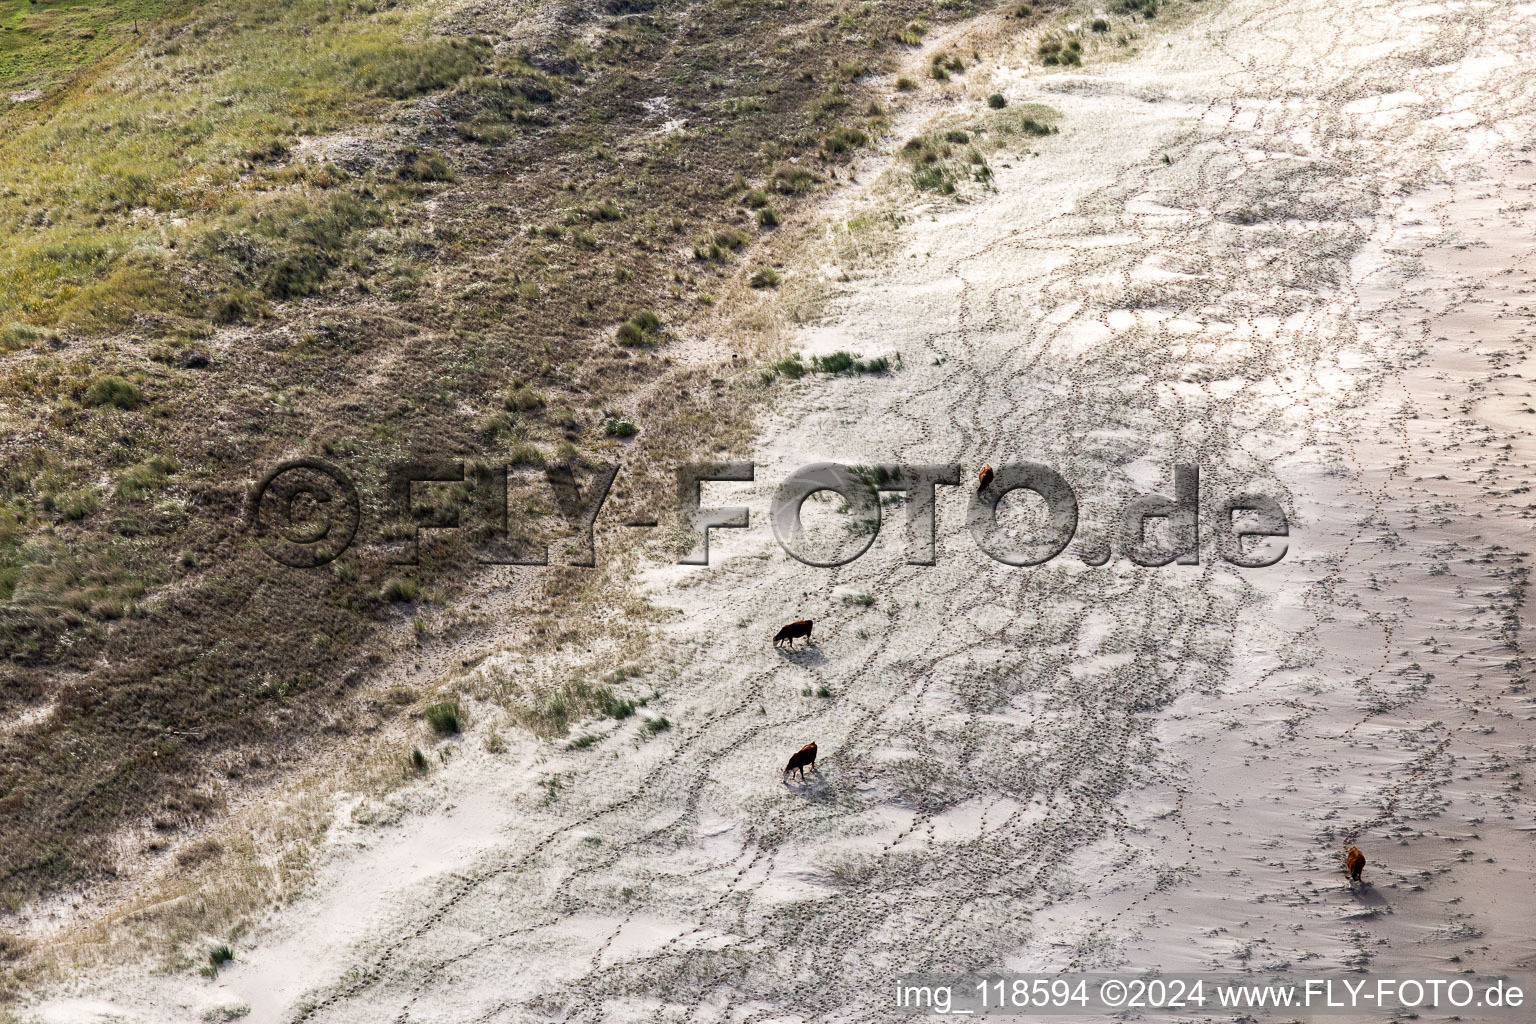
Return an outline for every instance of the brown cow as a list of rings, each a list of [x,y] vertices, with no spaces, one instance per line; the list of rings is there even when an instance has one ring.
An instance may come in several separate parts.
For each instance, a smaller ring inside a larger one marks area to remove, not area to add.
[[[798,768],[801,781],[805,779],[805,768],[808,764],[814,772],[817,755],[817,743],[812,742],[793,754],[784,770],[785,778],[792,771]]]
[[[993,467],[989,464],[985,464],[979,472],[978,477],[979,482],[978,493],[985,490],[995,477],[995,473]]]
[[[782,627],[773,638],[773,643],[775,647],[786,641],[793,650],[793,639],[804,637],[809,643],[813,623],[811,619],[795,621]]]
[[[1366,862],[1363,853],[1355,846],[1350,846],[1345,856],[1345,867],[1352,883],[1359,882]]]

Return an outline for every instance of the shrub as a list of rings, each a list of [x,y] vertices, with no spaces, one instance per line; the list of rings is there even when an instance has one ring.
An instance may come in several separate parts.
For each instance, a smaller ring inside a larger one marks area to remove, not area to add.
[[[143,401],[139,388],[131,382],[121,377],[113,376],[102,376],[91,381],[86,392],[86,403],[94,407],[109,405],[121,410],[129,410],[137,408]]]
[[[1108,20],[1103,18],[1096,18],[1091,25],[1091,31],[1102,34],[1108,32],[1110,26]]]
[[[732,252],[736,252],[748,244],[749,238],[742,232],[735,229],[727,229],[716,233],[713,237],[712,243],[717,249]]]
[[[798,352],[767,365],[769,371],[794,379],[799,379],[811,372],[835,374],[846,373],[884,373],[901,363],[899,354],[893,357],[883,356],[868,360],[861,359],[858,354],[840,350],[825,356],[814,356],[807,362]]]
[[[1019,123],[1019,128],[1027,134],[1038,137],[1051,135],[1057,132],[1058,130],[1031,117],[1025,117]]]
[[[764,228],[772,228],[777,227],[780,223],[780,219],[778,213],[770,206],[766,206],[757,211],[757,221],[760,226]]]
[[[950,54],[941,52],[934,55],[931,61],[931,75],[934,79],[942,81],[948,80],[950,72],[961,73],[966,69],[962,59]]]
[[[440,735],[455,735],[461,732],[461,709],[457,699],[448,699],[428,706],[423,710],[424,717],[434,732]]]
[[[649,310],[642,310],[636,313],[616,330],[616,340],[622,345],[630,347],[657,345],[661,339],[660,334],[661,322],[658,316]]]
[[[776,192],[789,194],[804,191],[817,182],[817,176],[808,169],[792,164],[782,164],[775,169],[769,180],[769,187]]]
[[[426,757],[419,748],[413,748],[406,762],[407,773],[424,774],[428,769],[429,763]]]
[[[546,459],[543,452],[533,444],[526,442],[519,442],[512,445],[508,457],[510,464],[520,466],[526,465],[533,466],[542,466],[546,464]]]
[[[943,195],[952,195],[956,190],[954,179],[941,165],[931,164],[922,167],[913,172],[912,179],[914,186],[921,191],[933,191]]]
[[[253,230],[269,239],[278,250],[285,253],[271,268],[262,287],[271,299],[303,298],[317,291],[341,258],[349,237],[358,229],[379,223],[381,215],[378,204],[366,204],[355,196],[344,195],[318,206],[295,199],[269,205],[253,224]],[[213,248],[222,252],[217,240],[222,238],[226,246],[233,243],[230,237],[216,233]]]
[[[0,330],[0,352],[7,352],[30,346],[40,341],[56,339],[57,335],[50,331],[45,331],[25,323],[12,323]]]
[[[1076,65],[1081,63],[1081,42],[1076,39],[1069,39],[1064,43],[1059,39],[1052,38],[1040,41],[1037,52],[1043,64],[1050,66],[1059,65]]]
[[[1001,109],[1007,106],[1007,100],[1001,93],[994,93],[988,97],[987,104],[993,109]]]
[[[417,150],[413,147],[407,147],[402,156],[402,163],[396,174],[401,180],[423,182],[448,182],[454,180],[454,174],[445,157],[435,152]]]
[[[899,43],[909,46],[920,46],[926,31],[926,23],[921,20],[914,20],[895,32],[894,37]]]
[[[645,720],[640,729],[642,736],[649,737],[670,729],[672,724],[665,716]]]
[[[63,521],[77,521],[96,511],[99,506],[99,499],[94,489],[88,486],[45,496],[43,503],[46,510],[53,512]]]
[[[509,411],[525,412],[543,408],[547,405],[545,396],[540,392],[523,385],[518,385],[509,390],[504,401],[505,408]]]
[[[776,288],[780,283],[782,279],[780,274],[771,268],[764,268],[755,272],[749,279],[749,286],[755,289],[770,288]]]
[[[637,426],[629,419],[625,417],[609,417],[604,420],[603,427],[606,435],[616,437],[627,437],[634,436],[638,431]]]
[[[415,580],[404,577],[395,577],[386,581],[381,590],[382,599],[392,602],[410,602],[417,599],[419,592],[419,585]]]
[[[805,376],[809,370],[799,354],[795,353],[788,357],[769,363],[770,369],[791,379],[799,379]]]
[[[633,715],[636,705],[634,701],[616,696],[610,690],[604,689],[597,694],[597,707],[605,716],[618,720],[623,720]]]
[[[857,357],[843,349],[825,356],[812,357],[812,366],[816,371],[828,373],[842,373],[851,369]]]
[[[213,967],[217,968],[234,959],[234,952],[228,944],[221,944],[210,949],[208,953],[208,960]]]
[[[132,498],[140,497],[180,468],[176,460],[169,457],[156,456],[145,462],[129,468],[120,478],[116,492],[118,496]]]
[[[899,91],[906,92],[915,91],[917,88],[917,83],[911,78],[906,76],[902,76],[897,79],[896,87]]]
[[[769,202],[769,198],[766,192],[762,189],[758,189],[754,188],[746,192],[743,198],[744,205],[751,209],[760,209],[767,206]]]
[[[268,307],[259,294],[248,289],[236,288],[220,294],[209,306],[209,316],[216,324],[233,324],[257,318],[268,312]]]
[[[822,148],[824,153],[829,156],[839,155],[847,152],[852,149],[865,145],[868,141],[868,136],[863,130],[848,128],[837,128],[824,140]]]
[[[371,91],[391,99],[404,99],[444,89],[481,70],[483,63],[492,55],[489,42],[479,38],[457,39],[429,36],[425,41],[413,44],[399,43],[364,50],[352,58],[362,84]]]

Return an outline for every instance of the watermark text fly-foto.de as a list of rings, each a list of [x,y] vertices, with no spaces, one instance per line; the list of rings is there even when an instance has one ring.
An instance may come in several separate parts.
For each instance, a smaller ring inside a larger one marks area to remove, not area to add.
[[[952,979],[912,976],[898,978],[891,991],[889,1009],[904,1016],[955,1016],[1104,1015],[1129,1012],[1162,1015],[1247,1014],[1266,1011],[1312,1015],[1380,1015],[1386,1019],[1432,1011],[1445,1014],[1507,1015],[1525,1020],[1530,982],[1522,977],[1470,975],[1360,976],[1260,972],[1249,974],[1164,974],[1096,973],[987,975]]]
[[[392,564],[416,564],[424,531],[472,531],[474,559],[483,564],[550,565],[550,543],[508,528],[508,480],[517,472],[529,483],[546,487],[564,528],[561,565],[595,566],[594,528],[620,467],[612,464],[590,464],[581,481],[572,466],[547,464],[530,481],[528,469],[439,461],[398,464],[386,472],[383,516],[392,526],[382,545],[384,558]],[[905,561],[914,565],[936,565],[936,523],[941,491],[962,484],[961,466],[953,464],[851,466],[822,461],[794,470],[775,489],[767,515],[776,540],[789,555],[810,566],[846,565],[866,552],[881,530],[882,494],[899,493],[905,506]],[[1224,561],[1249,569],[1273,565],[1286,555],[1289,524],[1280,502],[1266,494],[1246,491],[1202,497],[1199,467],[1181,464],[1173,468],[1173,495],[1143,494],[1123,504],[1113,532],[1118,552],[1137,566],[1199,565],[1204,519]],[[363,518],[357,486],[341,468],[318,458],[299,458],[272,467],[249,491],[245,522],[274,560],[296,569],[328,564],[354,544]],[[1060,473],[1041,463],[1015,462],[988,468],[980,485],[966,486],[966,525],[977,547],[992,559],[1010,566],[1038,566],[1064,553],[1078,534],[1080,508],[1076,491]],[[680,564],[708,565],[711,531],[750,528],[750,510],[744,506],[704,506],[700,487],[706,482],[753,482],[757,468],[749,461],[685,463],[674,468],[677,523],[681,528]],[[807,499],[828,492],[839,497],[862,539],[829,555],[806,543],[801,516]],[[1000,520],[1000,505],[1013,495],[1043,505],[1045,521],[1025,538]],[[1087,565],[1105,565],[1114,555],[1110,539],[1093,537],[1078,544],[1073,553]],[[654,527],[660,520],[650,517],[626,520],[625,526]]]

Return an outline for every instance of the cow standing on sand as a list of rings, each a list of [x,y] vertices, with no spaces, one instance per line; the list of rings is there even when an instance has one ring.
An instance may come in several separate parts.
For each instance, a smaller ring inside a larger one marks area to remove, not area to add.
[[[777,647],[786,641],[793,650],[793,641],[798,638],[805,638],[809,643],[813,622],[807,619],[790,623],[781,628],[773,638],[773,645]]]
[[[799,769],[801,781],[805,780],[805,768],[808,764],[814,772],[817,755],[817,744],[813,741],[792,755],[784,771],[786,782],[789,772]]]
[[[1364,866],[1366,862],[1363,854],[1357,847],[1352,845],[1346,852],[1344,864],[1352,884],[1360,882]]]
[[[980,470],[978,476],[979,483],[978,490],[978,494],[985,490],[995,477],[995,472],[993,468],[990,464],[986,464]]]

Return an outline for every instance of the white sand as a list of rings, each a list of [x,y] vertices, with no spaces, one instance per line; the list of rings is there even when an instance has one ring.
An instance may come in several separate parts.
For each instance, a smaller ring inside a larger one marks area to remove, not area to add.
[[[1523,783],[1535,730],[1525,680],[1532,388],[1536,5],[1236,0],[1125,60],[1046,74],[1020,50],[986,66],[1014,101],[1044,100],[1063,112],[1061,134],[991,158],[997,192],[920,208],[881,265],[847,266],[828,320],[805,332],[805,348],[903,354],[900,373],[789,384],[757,447],[758,483],[706,485],[706,501],[753,507],[753,529],[714,534],[712,568],[655,567],[645,576],[652,601],[682,611],[662,632],[677,665],[651,679],[672,729],[640,742],[636,720],[584,751],[524,744],[496,758],[472,745],[424,784],[444,810],[342,831],[312,897],[273,916],[216,983],[130,971],[86,977],[37,1004],[40,1020],[191,1020],[217,1004],[249,1004],[253,1021],[886,1020],[889,984],[899,972],[1085,968],[1530,969],[1535,817]],[[1075,483],[1085,513],[1074,547],[1048,566],[1014,570],[981,556],[964,528],[964,489],[942,490],[937,567],[904,566],[899,506],[866,556],[836,571],[803,567],[775,546],[766,500],[788,470],[822,458],[848,463],[1044,461]],[[1075,553],[1107,533],[1116,501],[1149,488],[1167,489],[1174,462],[1199,462],[1206,500],[1252,485],[1282,497],[1292,516],[1291,554],[1275,568],[1238,571],[1207,553],[1200,566],[1088,568]],[[779,624],[814,617],[817,644],[790,655],[767,644]],[[777,769],[808,740],[822,749],[821,773],[786,787]],[[1337,863],[1350,842],[1366,850],[1368,887],[1351,893]],[[865,201],[890,204],[889,182],[860,185]],[[945,125],[985,114],[973,100]]]

